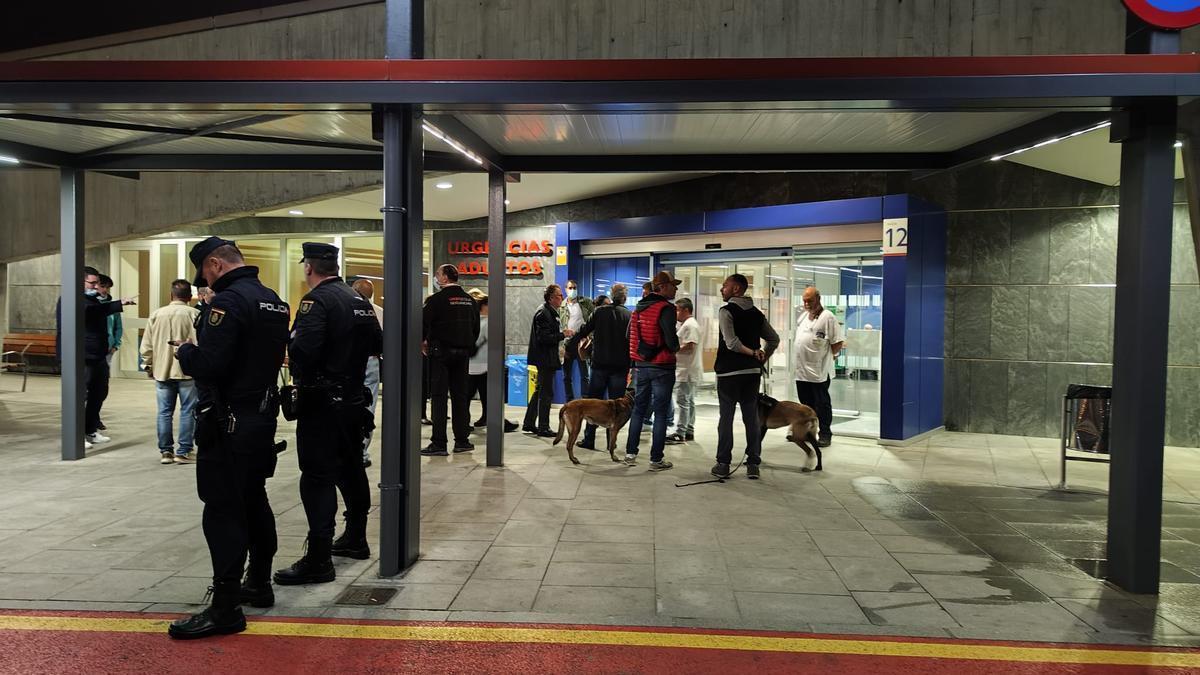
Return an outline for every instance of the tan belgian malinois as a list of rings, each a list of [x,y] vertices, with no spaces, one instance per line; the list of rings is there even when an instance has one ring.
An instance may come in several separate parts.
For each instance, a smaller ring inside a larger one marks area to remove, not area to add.
[[[758,409],[762,437],[764,438],[769,429],[788,427],[790,431],[787,440],[792,441],[802,449],[808,458],[816,457],[816,465],[812,470],[805,466],[802,471],[822,471],[822,457],[820,448],[817,442],[818,438],[819,421],[815,412],[811,407],[791,401],[778,401],[772,406],[760,397]]]
[[[585,398],[573,400],[564,405],[560,410],[558,431],[553,445],[562,441],[565,430],[567,434],[567,453],[573,464],[580,464],[573,451],[582,425],[585,421],[605,428],[608,453],[613,462],[620,462],[614,452],[618,433],[626,424],[630,418],[633,404],[633,390],[627,389],[625,395],[616,399],[606,400]]]

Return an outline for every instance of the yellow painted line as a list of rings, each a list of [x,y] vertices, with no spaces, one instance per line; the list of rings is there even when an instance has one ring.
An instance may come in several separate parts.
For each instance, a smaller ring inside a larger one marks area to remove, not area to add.
[[[516,643],[706,649],[735,651],[825,654],[857,656],[928,658],[985,661],[1192,668],[1200,669],[1200,652],[1172,652],[1141,650],[1094,649],[931,642],[909,642],[822,638],[807,638],[617,630],[411,625],[373,625],[264,621],[250,621],[245,634],[258,636],[480,643]],[[0,615],[0,630],[148,633],[165,633],[169,620],[151,619]]]

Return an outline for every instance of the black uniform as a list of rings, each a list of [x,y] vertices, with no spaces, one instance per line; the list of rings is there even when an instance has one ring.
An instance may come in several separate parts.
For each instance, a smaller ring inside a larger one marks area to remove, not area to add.
[[[469,411],[470,393],[468,362],[473,353],[480,330],[480,317],[478,303],[458,285],[448,285],[430,297],[423,307],[423,338],[427,343],[430,378],[431,416],[433,424],[430,447],[426,455],[438,450],[443,455],[447,444],[447,393],[450,400],[456,449],[463,450],[473,449],[469,437],[472,428]]]
[[[309,524],[309,554],[328,560],[337,509],[336,489],[341,489],[347,511],[347,538],[360,542],[364,549],[366,520],[371,504],[370,490],[362,458],[362,441],[373,420],[368,414],[369,392],[364,385],[367,357],[382,353],[382,332],[371,305],[339,278],[333,277],[321,282],[300,301],[289,347],[291,373],[300,391],[300,410],[297,420],[298,457],[301,470],[300,493]],[[284,570],[275,575],[278,583],[307,583],[302,581],[280,579]]]
[[[287,345],[289,308],[274,291],[261,285],[256,267],[244,266],[226,273],[212,285],[219,294],[213,302],[204,325],[202,343],[182,345],[176,354],[184,373],[194,378],[200,393],[195,434],[197,448],[197,490],[204,504],[203,527],[212,560],[215,595],[231,592],[236,596],[248,553],[251,575],[266,580],[277,545],[275,524],[264,483],[274,472],[276,460],[274,441],[278,403],[276,383]]]

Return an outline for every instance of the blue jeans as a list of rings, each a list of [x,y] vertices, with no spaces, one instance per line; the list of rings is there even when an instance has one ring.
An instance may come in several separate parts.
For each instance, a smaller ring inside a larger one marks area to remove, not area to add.
[[[625,392],[628,370],[610,370],[600,366],[593,366],[588,389],[585,393],[586,397],[597,399],[617,399],[623,396]],[[588,423],[585,429],[582,442],[586,446],[594,445],[597,429],[596,425]]]
[[[635,389],[634,406],[630,421],[626,450],[627,454],[637,455],[639,451],[638,445],[645,415],[654,412],[651,440],[651,462],[657,462],[663,460],[668,414],[675,377],[675,368],[637,367],[634,371],[634,385]]]
[[[158,446],[161,453],[175,452],[180,455],[192,452],[195,420],[193,411],[197,396],[194,382],[190,380],[168,380],[156,382],[158,411],[157,424]],[[174,449],[173,430],[173,419],[177,396],[180,403],[180,422],[178,451]]]
[[[695,412],[695,400],[696,382],[689,381],[687,382],[677,382],[675,386],[675,401],[678,412],[676,431],[680,434],[694,434]]]

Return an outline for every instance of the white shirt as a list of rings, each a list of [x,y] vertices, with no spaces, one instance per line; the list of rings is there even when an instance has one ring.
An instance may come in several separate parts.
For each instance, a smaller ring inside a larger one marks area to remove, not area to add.
[[[567,328],[577,333],[584,323],[582,309],[578,301],[571,301],[566,303],[568,315]]]
[[[834,360],[831,346],[844,341],[842,330],[835,315],[826,308],[814,321],[808,311],[803,311],[798,322],[794,339],[794,354],[795,378],[799,381],[815,383],[823,382],[833,374]]]
[[[486,374],[488,370],[488,349],[487,345],[488,327],[488,316],[480,316],[480,332],[476,342],[477,351],[474,355],[470,357],[468,364],[468,375],[479,375]]]
[[[698,344],[701,337],[700,326],[694,317],[690,317],[677,326],[678,341],[681,348],[691,343],[694,347],[691,352],[685,353],[681,351],[676,354],[676,362],[677,366],[676,377],[677,382],[698,382],[702,381],[703,365],[700,357]]]

